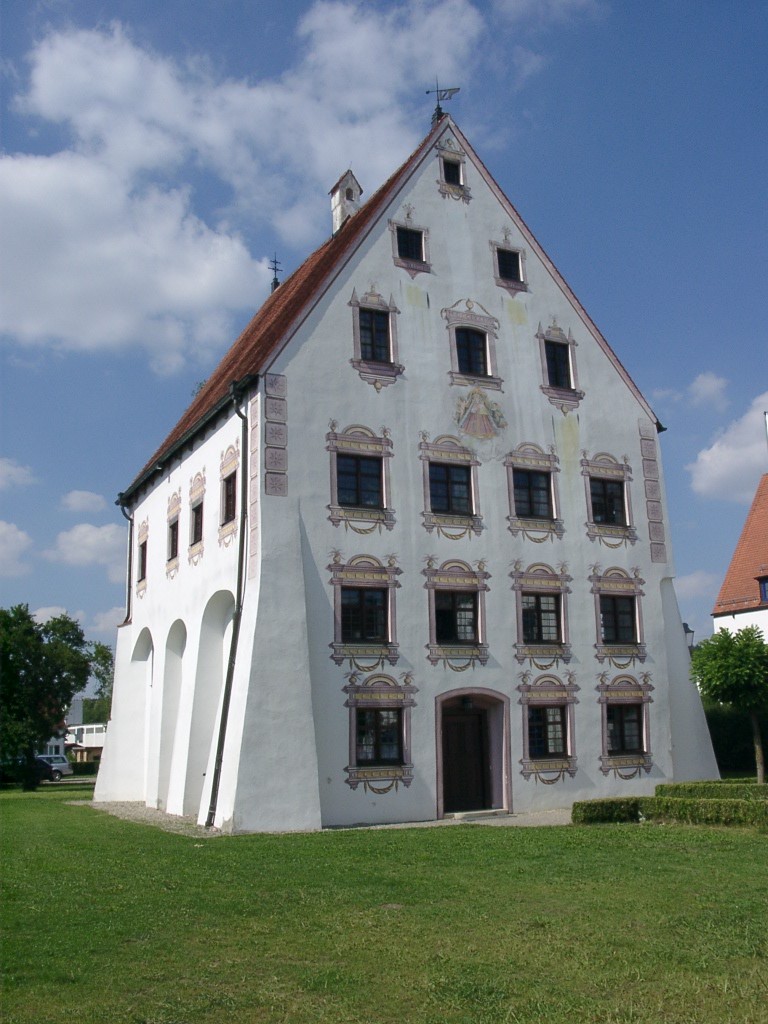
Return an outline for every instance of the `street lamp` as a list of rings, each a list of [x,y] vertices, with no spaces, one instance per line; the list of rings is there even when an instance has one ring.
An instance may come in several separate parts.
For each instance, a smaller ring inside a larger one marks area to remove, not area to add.
[[[688,623],[684,622],[683,625],[683,630],[685,635],[686,643],[690,655],[692,651],[694,644],[694,635],[695,631],[690,627]]]

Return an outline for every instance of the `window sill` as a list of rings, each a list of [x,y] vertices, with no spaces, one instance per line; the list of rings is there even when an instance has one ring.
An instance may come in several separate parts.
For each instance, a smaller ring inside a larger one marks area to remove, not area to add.
[[[166,577],[169,579],[173,579],[177,574],[179,569],[180,561],[178,555],[173,558],[166,561]]]
[[[533,776],[544,784],[553,784],[564,779],[566,774],[573,778],[577,771],[577,760],[576,756],[556,755],[551,757],[547,756],[532,758],[523,758],[520,762],[522,766],[521,774],[527,780]]]
[[[453,515],[426,511],[422,513],[424,527],[430,534],[434,529],[440,535],[450,539],[460,539],[473,533],[480,535],[483,528],[481,515]]]
[[[376,528],[380,533],[382,526],[391,532],[396,522],[394,510],[333,505],[326,506],[330,513],[328,519],[336,528],[343,522],[346,528],[352,529],[356,533],[363,535],[372,533]]]
[[[372,385],[377,392],[395,381],[404,371],[404,366],[394,363],[387,363],[353,359],[349,361],[362,380]]]
[[[495,281],[496,285],[514,294],[528,292],[528,286],[526,282],[506,279],[496,276]]]
[[[146,578],[145,578],[137,582],[136,587],[136,594],[137,598],[141,599],[145,595],[147,588],[147,582]]]
[[[570,644],[560,642],[548,644],[542,643],[535,644],[531,643],[515,643],[515,658],[520,664],[529,659],[539,668],[550,668],[561,661],[565,663],[570,662],[572,655]]]
[[[354,790],[362,783],[366,792],[371,791],[378,794],[384,794],[394,788],[396,791],[401,783],[405,788],[409,787],[413,779],[413,767],[410,763],[401,765],[361,766],[348,766],[344,769],[348,776],[345,781]],[[380,787],[383,782],[385,788]]]
[[[338,666],[349,660],[350,668],[356,668],[360,671],[367,671],[383,666],[385,662],[395,666],[399,658],[399,650],[397,643],[353,643],[336,641],[329,645],[332,650],[331,658]],[[361,659],[369,664],[360,664]]]
[[[632,526],[622,525],[599,524],[587,521],[586,525],[588,538],[592,541],[596,539],[606,546],[615,549],[628,543],[634,545],[638,539],[636,531]]]
[[[595,644],[596,655],[598,662],[608,661],[616,667],[625,668],[637,661],[642,662],[646,661],[646,646],[641,643],[634,642],[626,644],[612,643],[614,644],[601,643]]]
[[[188,553],[188,560],[189,564],[197,565],[203,556],[204,548],[203,540],[189,546]]]
[[[476,662],[484,666],[489,659],[488,644],[445,644],[431,643],[427,645],[428,659],[431,664],[436,665],[442,661],[453,668],[458,668],[452,663],[461,662],[463,667],[474,666]]]
[[[412,279],[420,273],[431,273],[431,264],[424,261],[406,259],[396,256],[393,259],[395,265],[407,271]]]
[[[549,519],[534,517],[507,516],[509,531],[515,536],[520,532],[528,539],[540,543],[547,539],[562,538],[565,531],[563,521],[559,519]]]
[[[237,532],[237,519],[234,519],[221,525],[218,532],[219,546],[229,546],[232,542]]]
[[[491,390],[502,390],[503,379],[490,375],[474,375],[462,373],[458,371],[449,371],[449,375],[452,385],[472,387],[479,387]]]
[[[471,201],[472,197],[470,187],[465,185],[458,184],[458,185],[439,180],[438,185],[439,193],[445,198],[451,198],[457,201],[462,201],[467,204]]]
[[[650,754],[646,753],[600,755],[601,771],[605,776],[612,771],[623,777],[628,779],[636,776],[642,770],[649,774],[652,767],[652,759]],[[630,774],[626,777],[621,775],[622,770],[630,770]]]
[[[547,397],[549,402],[561,410],[565,416],[570,411],[577,409],[581,401],[585,396],[585,392],[575,389],[554,387],[543,385],[539,388]]]

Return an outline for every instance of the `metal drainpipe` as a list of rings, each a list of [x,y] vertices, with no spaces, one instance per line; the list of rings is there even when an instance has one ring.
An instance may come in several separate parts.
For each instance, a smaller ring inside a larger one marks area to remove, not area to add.
[[[123,515],[129,522],[129,530],[127,570],[126,607],[126,614],[124,623],[128,623],[131,619],[132,613],[132,580],[133,546],[134,522],[133,514],[126,511],[127,506],[123,503],[123,493],[120,492],[115,503],[118,505]]]
[[[241,448],[242,458],[240,498],[240,522],[236,598],[235,610],[233,614],[231,642],[225,682],[209,808],[205,824],[206,828],[212,827],[215,820],[231,698],[244,595],[244,573],[248,486],[248,417],[240,410],[240,403],[247,387],[253,382],[255,378],[244,378],[241,382],[233,381],[230,385],[230,393],[236,413],[241,420]]]

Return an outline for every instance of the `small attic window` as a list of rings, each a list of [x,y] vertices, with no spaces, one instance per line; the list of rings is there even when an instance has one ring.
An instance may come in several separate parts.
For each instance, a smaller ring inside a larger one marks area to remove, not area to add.
[[[354,191],[351,187],[347,187],[345,191],[345,196],[348,201],[354,201]]]
[[[458,186],[462,185],[461,178],[461,166],[457,161],[445,159],[443,161],[443,171],[444,179],[447,184]]]
[[[768,576],[766,577],[759,577],[757,581],[759,586],[760,600],[761,604],[768,604]]]

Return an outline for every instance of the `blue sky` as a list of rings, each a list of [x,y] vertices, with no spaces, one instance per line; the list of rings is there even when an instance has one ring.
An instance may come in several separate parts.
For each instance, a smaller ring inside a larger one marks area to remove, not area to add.
[[[274,251],[287,274],[330,233],[327,190],[350,165],[369,196],[428,131],[433,81],[462,88],[449,109],[667,426],[662,443],[681,610],[700,638],[711,633],[709,614],[768,454],[762,411],[768,408],[767,233],[768,9],[763,0],[722,3],[717,0],[435,0],[431,2],[249,2],[233,0],[0,0],[2,107],[0,305],[0,601],[27,603],[42,616],[62,608],[79,617],[89,637],[112,641],[123,610],[125,525],[113,502],[179,417],[192,394],[267,295]]]

